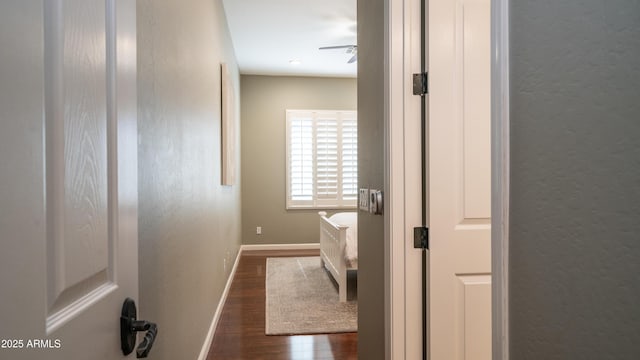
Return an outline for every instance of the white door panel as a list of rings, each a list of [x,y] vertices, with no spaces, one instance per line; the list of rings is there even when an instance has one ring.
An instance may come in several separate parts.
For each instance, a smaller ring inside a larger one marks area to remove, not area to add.
[[[46,32],[46,93],[47,163],[46,182],[48,223],[47,260],[49,276],[47,280],[47,298],[48,306],[47,331],[51,332],[60,325],[60,320],[69,319],[60,313],[73,313],[79,310],[81,302],[98,302],[116,287],[113,281],[113,263],[110,258],[110,251],[113,247],[113,239],[109,237],[108,195],[115,190],[115,183],[108,183],[107,144],[108,138],[115,136],[114,129],[107,126],[106,36],[87,38],[87,34],[104,33],[106,26],[106,7],[103,1],[67,1],[61,2],[49,2],[50,11],[45,12]]]
[[[24,142],[35,151],[33,165],[11,175],[8,181],[9,188],[38,179],[41,185],[40,196],[29,196],[21,206],[29,208],[28,215],[17,221],[36,227],[27,242],[12,241],[23,236],[25,226],[10,226],[2,229],[2,237],[9,239],[9,247],[17,257],[4,265],[2,270],[19,274],[21,263],[32,262],[37,272],[29,274],[29,278],[2,276],[2,289],[11,288],[25,298],[38,300],[12,304],[16,311],[3,317],[2,338],[23,339],[22,349],[11,350],[10,359],[124,359],[120,346],[120,311],[125,297],[138,298],[137,253],[137,169],[135,0],[49,0],[42,3],[40,24],[43,30],[42,81],[27,97],[44,99],[40,120],[26,119],[41,126],[30,134],[18,133],[10,122],[18,119],[3,119],[1,132],[14,132],[9,141],[15,149],[24,148]],[[39,349],[29,348],[28,340],[48,339],[47,345]],[[12,201],[1,204],[4,213],[19,204]],[[0,157],[3,161],[16,156],[2,153]],[[0,358],[10,354],[0,348]],[[26,322],[23,313],[29,313]]]
[[[429,0],[428,27],[430,91],[429,95],[428,134],[429,183],[428,192],[430,239],[429,262],[429,352],[431,360],[468,359],[491,359],[491,335],[490,178],[490,0]]]
[[[475,274],[471,275],[457,275],[456,304],[456,313],[462,315],[457,318],[457,326],[464,331],[458,331],[455,346],[459,349],[464,349],[464,353],[460,352],[458,358],[467,360],[482,359],[491,359],[491,312],[486,310],[491,309],[491,274]]]

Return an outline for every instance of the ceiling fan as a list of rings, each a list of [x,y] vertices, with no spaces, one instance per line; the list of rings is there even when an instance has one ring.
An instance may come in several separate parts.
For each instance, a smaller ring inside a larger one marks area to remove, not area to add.
[[[353,63],[357,61],[357,45],[339,45],[341,46],[336,46],[320,47],[319,50],[341,49],[346,49],[346,53],[348,54],[352,54],[353,56],[346,62],[350,64]]]

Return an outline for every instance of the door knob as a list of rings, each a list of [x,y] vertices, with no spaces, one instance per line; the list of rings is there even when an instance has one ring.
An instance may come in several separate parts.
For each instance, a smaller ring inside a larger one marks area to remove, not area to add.
[[[130,354],[134,349],[136,341],[136,333],[140,331],[146,331],[144,338],[136,350],[136,358],[146,358],[151,350],[157,334],[157,324],[142,320],[137,320],[137,312],[134,299],[126,298],[123,304],[120,321],[121,327],[121,347],[124,355]]]

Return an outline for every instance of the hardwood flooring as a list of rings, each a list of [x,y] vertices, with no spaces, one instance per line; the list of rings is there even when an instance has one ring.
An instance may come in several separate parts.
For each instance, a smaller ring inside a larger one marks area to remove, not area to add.
[[[357,333],[287,336],[265,336],[265,270],[267,257],[284,256],[311,256],[319,254],[318,250],[294,251],[244,251],[241,257],[225,303],[207,359],[211,360],[228,359],[308,360],[344,360],[357,359]]]

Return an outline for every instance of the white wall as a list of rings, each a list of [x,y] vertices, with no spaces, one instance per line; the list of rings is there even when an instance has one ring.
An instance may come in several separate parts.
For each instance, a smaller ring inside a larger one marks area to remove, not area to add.
[[[222,6],[220,0],[139,0],[137,13],[138,27],[139,171],[140,304],[141,317],[159,323],[159,333],[150,359],[197,359],[240,244],[240,175],[236,176],[237,185],[229,187],[220,185],[220,62],[227,62],[236,93],[234,98],[239,99],[239,76]],[[235,120],[239,130],[239,115]],[[238,149],[236,159],[240,161]]]

